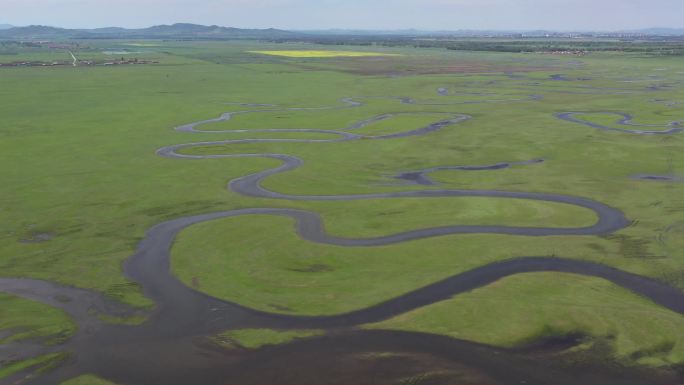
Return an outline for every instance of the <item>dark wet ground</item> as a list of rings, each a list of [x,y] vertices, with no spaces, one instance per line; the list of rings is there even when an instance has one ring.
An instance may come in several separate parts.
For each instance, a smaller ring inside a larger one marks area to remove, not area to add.
[[[395,176],[395,178],[421,185],[433,185],[437,184],[433,180],[429,178],[429,174],[439,171],[453,170],[462,171],[487,171],[505,169],[517,166],[523,166],[541,163],[543,163],[545,159],[534,159],[534,160],[519,162],[503,162],[490,165],[477,165],[455,166],[439,166],[417,171],[406,172]]]
[[[639,174],[641,175],[636,175],[631,178],[633,179],[640,180],[657,181],[670,182],[674,182],[681,181],[681,178],[678,177],[673,175],[659,175]]]

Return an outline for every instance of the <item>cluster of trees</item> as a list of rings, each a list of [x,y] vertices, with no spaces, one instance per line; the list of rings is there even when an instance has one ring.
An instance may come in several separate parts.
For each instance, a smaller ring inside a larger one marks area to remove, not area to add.
[[[42,46],[38,43],[32,42],[26,42],[14,41],[10,40],[4,41],[0,40],[0,55],[18,55],[21,49],[32,48],[39,48]]]

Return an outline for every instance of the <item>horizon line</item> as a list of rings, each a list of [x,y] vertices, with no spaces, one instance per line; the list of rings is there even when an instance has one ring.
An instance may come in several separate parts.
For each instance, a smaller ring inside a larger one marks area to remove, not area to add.
[[[88,30],[112,28],[130,29],[143,29],[160,26],[189,25],[212,27],[263,30],[274,29],[286,31],[299,32],[336,31],[386,32],[401,32],[408,31],[432,33],[467,32],[489,32],[512,33],[539,32],[564,33],[624,33],[663,29],[670,30],[680,30],[684,31],[684,26],[679,27],[665,26],[656,26],[637,28],[605,30],[607,29],[557,29],[537,28],[531,27],[528,29],[513,28],[509,29],[476,29],[472,28],[450,29],[424,29],[416,27],[389,28],[385,29],[340,27],[318,28],[300,28],[268,27],[237,27],[214,24],[200,24],[188,22],[172,22],[168,24],[157,24],[135,27],[124,27],[112,25],[93,27],[66,27],[57,25],[39,24],[32,24],[16,25],[9,22],[0,22],[0,25],[6,25],[15,28],[38,27],[46,27],[70,30]]]

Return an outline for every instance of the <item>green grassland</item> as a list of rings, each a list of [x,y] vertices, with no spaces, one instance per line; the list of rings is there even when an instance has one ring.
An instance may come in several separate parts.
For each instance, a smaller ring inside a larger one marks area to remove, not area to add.
[[[318,336],[324,333],[316,330],[307,330],[285,331],[266,329],[239,329],[219,334],[215,340],[222,345],[231,348],[240,347],[250,349],[257,349],[264,346],[271,345],[277,345],[290,342],[296,339]]]
[[[604,249],[605,256],[595,251],[596,258],[609,258],[619,256],[619,248],[609,241],[596,241],[590,237],[581,237],[579,242],[560,237],[549,237],[540,242],[532,242],[521,237],[489,235],[473,235],[430,239],[411,242],[407,244],[368,248],[347,248],[309,243],[296,237],[290,220],[283,218],[254,217],[233,219],[198,225],[182,234],[174,250],[173,266],[176,273],[185,281],[215,295],[260,309],[275,312],[289,309],[288,313],[313,315],[330,314],[359,309],[416,289],[452,275],[492,262],[523,255],[557,255],[570,258],[589,258],[582,253],[586,249]],[[203,234],[204,242],[188,250],[189,240],[195,238]],[[222,246],[228,237],[235,238],[229,251]],[[265,232],[273,235],[266,240],[258,235]],[[572,248],[581,245],[577,251]]]
[[[22,361],[5,363],[4,361],[2,367],[0,367],[0,379],[23,371],[28,369],[35,368],[39,370],[46,370],[58,363],[66,357],[59,353],[54,353],[29,359]]]
[[[402,55],[371,61],[367,58],[297,58],[252,54],[247,51],[323,49],[317,46],[247,42],[159,42],[141,47],[125,41],[94,43],[90,51],[77,53],[80,58],[123,47],[147,52],[139,57],[159,60],[161,64],[140,66],[39,68],[0,68],[0,181],[0,276],[34,278],[96,290],[136,306],[153,305],[121,273],[121,265],[152,225],[182,216],[247,207],[287,207],[320,212],[329,233],[345,237],[371,237],[446,224],[493,224],[564,227],[587,226],[595,221],[594,214],[572,206],[523,200],[472,198],[438,199],[394,199],[346,202],[293,202],[242,197],[225,189],[228,180],[279,165],[272,159],[175,160],[156,157],[156,148],[179,143],[244,138],[329,138],[326,134],[178,133],[172,127],[234,111],[270,108],[244,107],[226,103],[264,103],[290,107],[344,106],[342,97],[360,97],[365,106],[338,110],[268,112],[238,115],[231,121],[202,126],[207,130],[278,128],[338,129],[386,113],[402,113],[358,131],[370,136],[415,129],[448,113],[469,114],[473,119],[424,136],[382,141],[368,140],[334,143],[267,143],[195,148],[190,153],[285,153],[304,159],[304,167],[266,179],[265,188],[295,195],[376,193],[426,188],[402,184],[391,177],[401,172],[448,165],[484,165],[544,158],[545,163],[492,171],[439,171],[430,176],[442,185],[433,188],[490,189],[570,194],[598,200],[623,210],[635,224],[615,234],[603,237],[522,237],[499,235],[456,235],[375,248],[346,248],[309,243],[298,238],[289,219],[265,216],[242,217],[203,223],[183,231],[173,249],[173,272],[196,289],[258,309],[296,314],[332,314],[372,305],[472,268],[518,256],[554,256],[595,261],[659,279],[684,289],[684,186],[680,184],[629,179],[634,174],[684,174],[683,135],[639,136],[598,130],[556,119],[554,113],[569,111],[619,111],[633,114],[639,123],[659,124],[684,118],[684,106],[667,107],[650,100],[683,100],[680,58],[645,58],[627,54],[594,54],[579,58],[529,54],[479,53],[426,49],[369,47],[368,51]],[[619,357],[639,357],[639,362],[654,365],[684,363],[682,318],[600,280],[553,274],[521,275],[383,323],[381,327],[426,331],[504,346],[523,344],[544,333],[580,332],[597,337],[611,337]],[[71,327],[62,314],[4,295],[0,299],[1,328],[25,327],[27,336],[48,335]],[[534,94],[544,95],[544,99],[464,105],[464,101],[525,98]],[[643,90],[653,73],[672,87],[657,91]],[[627,89],[624,94],[596,94],[585,86]],[[455,93],[484,92],[492,95],[437,96],[438,86]],[[548,76],[559,73],[593,80],[553,81]],[[386,96],[413,97],[419,104],[402,104]],[[661,343],[673,347],[665,353],[652,347]],[[49,241],[30,242],[40,234],[49,234]],[[505,75],[510,71],[525,79]]]
[[[250,51],[250,53],[254,53],[268,55],[290,57],[319,58],[342,57],[363,57],[372,56],[370,57],[379,56],[395,56],[397,55],[363,51],[348,51],[350,50],[343,51],[321,50],[273,50],[271,51]]]
[[[48,342],[56,343],[72,334],[75,329],[68,316],[61,311],[40,304],[35,302],[5,295],[0,295],[0,300],[3,305],[0,309],[0,330],[12,331],[6,338],[0,338],[0,343],[6,343],[16,340],[45,338]]]
[[[684,358],[684,341],[680,331],[684,326],[684,317],[655,305],[614,285],[598,279],[573,275],[538,273],[509,277],[491,285],[437,304],[402,315],[391,320],[367,326],[373,328],[434,332],[458,338],[465,338],[488,344],[512,347],[523,346],[547,338],[576,335],[610,340],[619,358],[626,361],[637,358],[642,364],[659,365],[679,364]]]
[[[63,383],[60,385],[113,385],[112,383],[91,375],[83,375]]]

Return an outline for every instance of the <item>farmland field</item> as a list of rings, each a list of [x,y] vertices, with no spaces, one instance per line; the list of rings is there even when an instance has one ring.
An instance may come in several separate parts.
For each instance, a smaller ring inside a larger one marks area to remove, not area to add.
[[[346,49],[299,43],[145,41],[97,41],[80,43],[79,60],[107,61],[113,51],[156,64],[0,68],[0,294],[0,384],[262,384],[279,377],[288,384],[315,384],[324,375],[333,384],[664,384],[680,384],[684,366],[684,69],[680,57],[608,52],[582,55],[494,53],[409,48],[357,47]],[[0,55],[0,62],[69,60],[64,50],[34,50]]]
[[[397,56],[397,54],[392,54],[372,52],[354,51],[342,51],[320,50],[273,50],[271,51],[250,51],[250,53],[256,53],[268,55],[289,57],[312,58],[349,57],[372,57],[393,56]]]

